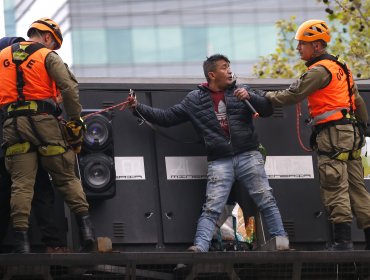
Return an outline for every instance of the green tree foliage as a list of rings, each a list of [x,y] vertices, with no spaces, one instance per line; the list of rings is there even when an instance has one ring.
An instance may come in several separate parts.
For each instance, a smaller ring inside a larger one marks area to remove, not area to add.
[[[328,46],[328,52],[334,55],[339,55],[339,58],[347,63],[351,69],[355,78],[370,79],[370,0],[316,0],[322,2],[327,13],[327,19],[324,19],[330,27],[332,39]],[[275,23],[278,31],[278,37],[277,46],[274,53],[261,57],[259,62],[253,68],[253,74],[260,78],[295,78],[305,71],[304,61],[300,60],[296,50],[297,41],[294,39],[295,33],[300,23],[296,23],[295,15],[287,20],[280,20]]]

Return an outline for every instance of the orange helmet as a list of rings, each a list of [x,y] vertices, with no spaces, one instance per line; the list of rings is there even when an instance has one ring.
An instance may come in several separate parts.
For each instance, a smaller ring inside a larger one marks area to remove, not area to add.
[[[318,40],[323,40],[327,43],[330,42],[330,38],[331,40],[329,29],[324,20],[309,20],[301,24],[296,33],[295,38],[297,40],[303,41],[310,42]]]
[[[57,45],[55,49],[59,49],[61,47],[63,40],[62,34],[59,25],[54,21],[49,18],[41,18],[41,19],[34,21],[31,25],[27,33],[28,37],[29,36],[32,29],[36,29],[42,31],[50,31],[54,38],[57,43]]]

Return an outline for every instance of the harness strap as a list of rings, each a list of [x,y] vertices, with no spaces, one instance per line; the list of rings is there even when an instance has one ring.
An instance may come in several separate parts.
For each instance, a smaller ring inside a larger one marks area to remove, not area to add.
[[[342,119],[321,124],[314,126],[310,139],[310,143],[312,148],[314,147],[317,148],[316,139],[317,136],[322,130],[327,129],[333,126],[343,124],[352,124],[354,131],[354,138],[353,145],[351,150],[342,152],[343,151],[335,151],[334,147],[331,134],[329,129],[329,138],[330,144],[333,150],[329,152],[317,150],[318,155],[325,155],[333,159],[341,160],[343,161],[357,159],[361,156],[361,148],[364,140],[364,136],[361,129],[356,121],[345,117],[342,118]],[[355,149],[356,141],[356,128],[357,126],[360,132],[360,136],[359,149]]]
[[[44,141],[36,127],[32,118],[32,115],[43,113],[51,114],[55,116],[60,115],[61,111],[57,104],[52,104],[49,102],[40,100],[32,101],[26,101],[23,92],[23,88],[25,84],[22,71],[20,65],[26,61],[33,53],[42,48],[46,47],[39,43],[35,43],[27,45],[16,43],[11,46],[12,54],[12,60],[16,67],[16,85],[18,94],[17,98],[17,102],[9,104],[6,107],[4,111],[7,117],[12,118],[12,122],[19,141],[19,142],[7,148],[6,156],[24,153],[34,150],[33,146],[22,137],[19,131],[17,123],[18,116],[26,116],[30,124],[32,130],[36,137],[40,142],[39,153],[45,156],[50,156],[64,153],[67,150],[61,146],[48,144]]]
[[[12,52],[12,60],[14,64],[15,62],[16,68],[16,76],[17,80],[16,85],[18,94],[17,101],[20,105],[24,104],[25,100],[25,98],[23,92],[23,88],[25,84],[23,77],[23,73],[21,69],[20,70],[20,65],[28,59],[33,53],[42,48],[46,47],[40,43],[35,43],[28,45],[23,45],[19,43],[16,43],[11,46]]]
[[[358,150],[343,152],[332,152],[318,151],[319,156],[320,155],[324,155],[330,157],[331,159],[335,159],[343,161],[352,160],[357,159],[361,157],[361,149],[356,149]]]
[[[313,130],[317,132],[318,133],[324,129],[337,125],[341,125],[348,124],[352,123],[352,120],[346,117],[343,117],[342,119],[331,121],[324,123],[313,126]]]
[[[353,93],[351,88],[350,81],[350,73],[348,68],[346,64],[344,63],[339,62],[337,58],[333,61],[340,66],[344,71],[346,75],[346,80],[348,89],[349,97],[350,109],[350,113],[354,113],[352,98]]]
[[[352,91],[350,83],[350,73],[348,68],[346,64],[341,62],[338,59],[338,55],[337,57],[329,54],[324,54],[316,58],[319,60],[317,61],[326,59],[334,62],[341,67],[346,75],[346,79],[348,90],[349,99],[350,109],[350,113],[353,113],[354,111],[352,99],[353,92]]]
[[[28,115],[27,118],[34,133],[37,139],[40,141],[42,147],[43,146],[47,146],[49,144],[45,142],[42,138],[36,127],[32,118],[31,115]]]
[[[10,118],[20,116],[24,116],[40,114],[48,114],[53,115],[56,117],[60,115],[61,114],[61,110],[59,106],[54,101],[50,102],[51,101],[37,100],[33,100],[29,101],[26,101],[21,105],[17,102],[6,105],[3,110],[6,118]]]
[[[25,141],[23,137],[21,135],[18,129],[18,127],[17,118],[13,118],[12,121],[13,125],[15,130],[20,143],[24,143]]]

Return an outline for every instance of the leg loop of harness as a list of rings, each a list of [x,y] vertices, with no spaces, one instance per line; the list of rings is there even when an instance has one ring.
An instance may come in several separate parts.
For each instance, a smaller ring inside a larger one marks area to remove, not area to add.
[[[66,152],[66,148],[62,146],[58,145],[42,145],[44,146],[39,146],[38,149],[39,154],[40,154],[43,156],[53,156],[60,155]]]
[[[5,156],[12,156],[20,154],[24,154],[29,152],[35,149],[32,149],[30,142],[24,142],[22,143],[18,143],[8,146],[5,151]]]
[[[354,151],[340,152],[330,152],[318,151],[318,154],[321,155],[325,155],[331,158],[332,159],[334,159],[342,161],[352,160],[359,159],[361,156],[361,149],[358,149]]]
[[[10,145],[5,146],[5,155],[10,156],[27,153],[33,151],[37,150],[40,155],[45,156],[53,156],[60,155],[66,152],[67,148],[60,145],[51,144],[44,141],[38,131],[32,118],[33,113],[38,110],[37,103],[32,101],[31,101],[21,107],[17,106],[9,106],[7,111],[11,113],[21,113],[12,117],[12,122],[15,130],[18,137],[18,143]],[[35,145],[25,140],[22,136],[18,128],[17,117],[20,116],[26,116],[30,124],[32,130],[34,134],[40,143],[36,149]]]
[[[327,156],[332,159],[343,161],[354,160],[361,158],[361,149],[363,142],[363,136],[360,128],[360,142],[356,150],[356,127],[358,127],[356,120],[351,117],[345,116],[343,119],[326,123],[315,126],[311,135],[311,145],[316,148],[318,155],[323,155]],[[333,150],[329,152],[327,151],[320,151],[317,147],[316,138],[319,133],[324,130],[336,125],[340,125],[342,124],[352,124],[354,129],[354,141],[353,146],[351,150],[343,151],[337,151],[334,146],[331,134],[329,130],[329,138],[330,144]]]

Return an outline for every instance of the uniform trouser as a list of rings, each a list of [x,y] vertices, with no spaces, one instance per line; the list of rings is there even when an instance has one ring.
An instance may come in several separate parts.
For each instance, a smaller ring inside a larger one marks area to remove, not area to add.
[[[0,161],[0,244],[1,244],[7,233],[8,225],[10,221],[10,189],[11,181],[9,176],[5,169],[5,165],[4,158],[1,158]]]
[[[34,214],[41,233],[41,240],[46,246],[57,247],[65,246],[65,240],[63,240],[59,234],[59,230],[55,222],[54,207],[54,196],[55,198],[54,190],[49,179],[48,173],[43,169],[39,167],[36,177],[34,196],[32,202],[32,210]],[[10,208],[11,186],[11,182],[10,177],[5,168],[5,160],[2,156],[0,159],[0,244],[1,244],[7,232],[8,226],[10,222]]]
[[[21,229],[28,229],[28,222],[30,213],[36,175],[38,167],[38,150],[11,156],[6,156],[5,163],[7,171],[10,173],[12,181],[11,196],[11,217],[14,228]],[[88,212],[88,204],[81,183],[75,174],[75,153],[71,150],[66,148],[66,152],[62,154],[51,156],[40,156],[40,162],[43,168],[50,174],[54,185],[61,193],[65,201],[71,210],[75,214]],[[32,117],[34,128],[32,127],[29,119],[25,116],[21,116],[17,117],[17,132],[12,118],[5,120],[3,128],[3,133],[4,143],[9,146],[20,142],[19,135],[24,140],[29,142],[36,147],[40,147],[43,143],[67,147],[57,120],[54,116],[48,115],[37,115]]]
[[[54,203],[55,199],[55,194],[54,189],[50,181],[48,173],[44,169],[39,167],[37,172],[35,185],[34,190],[34,194],[32,202],[32,211],[36,219],[36,221],[41,233],[41,240],[45,246],[56,247],[66,246],[66,240],[62,239],[60,235],[60,231],[55,221],[56,216]]]
[[[370,195],[366,188],[364,181],[364,173],[361,158],[343,161],[331,158],[326,155],[318,155],[318,163],[322,200],[328,214],[330,221],[335,224],[342,223],[351,223],[353,218],[352,213],[356,216],[358,228],[362,229],[370,227]],[[331,146],[337,151],[346,151],[360,148],[360,136],[358,128],[354,128],[352,124],[338,125],[327,128],[321,131],[316,138],[318,151],[331,151]]]

